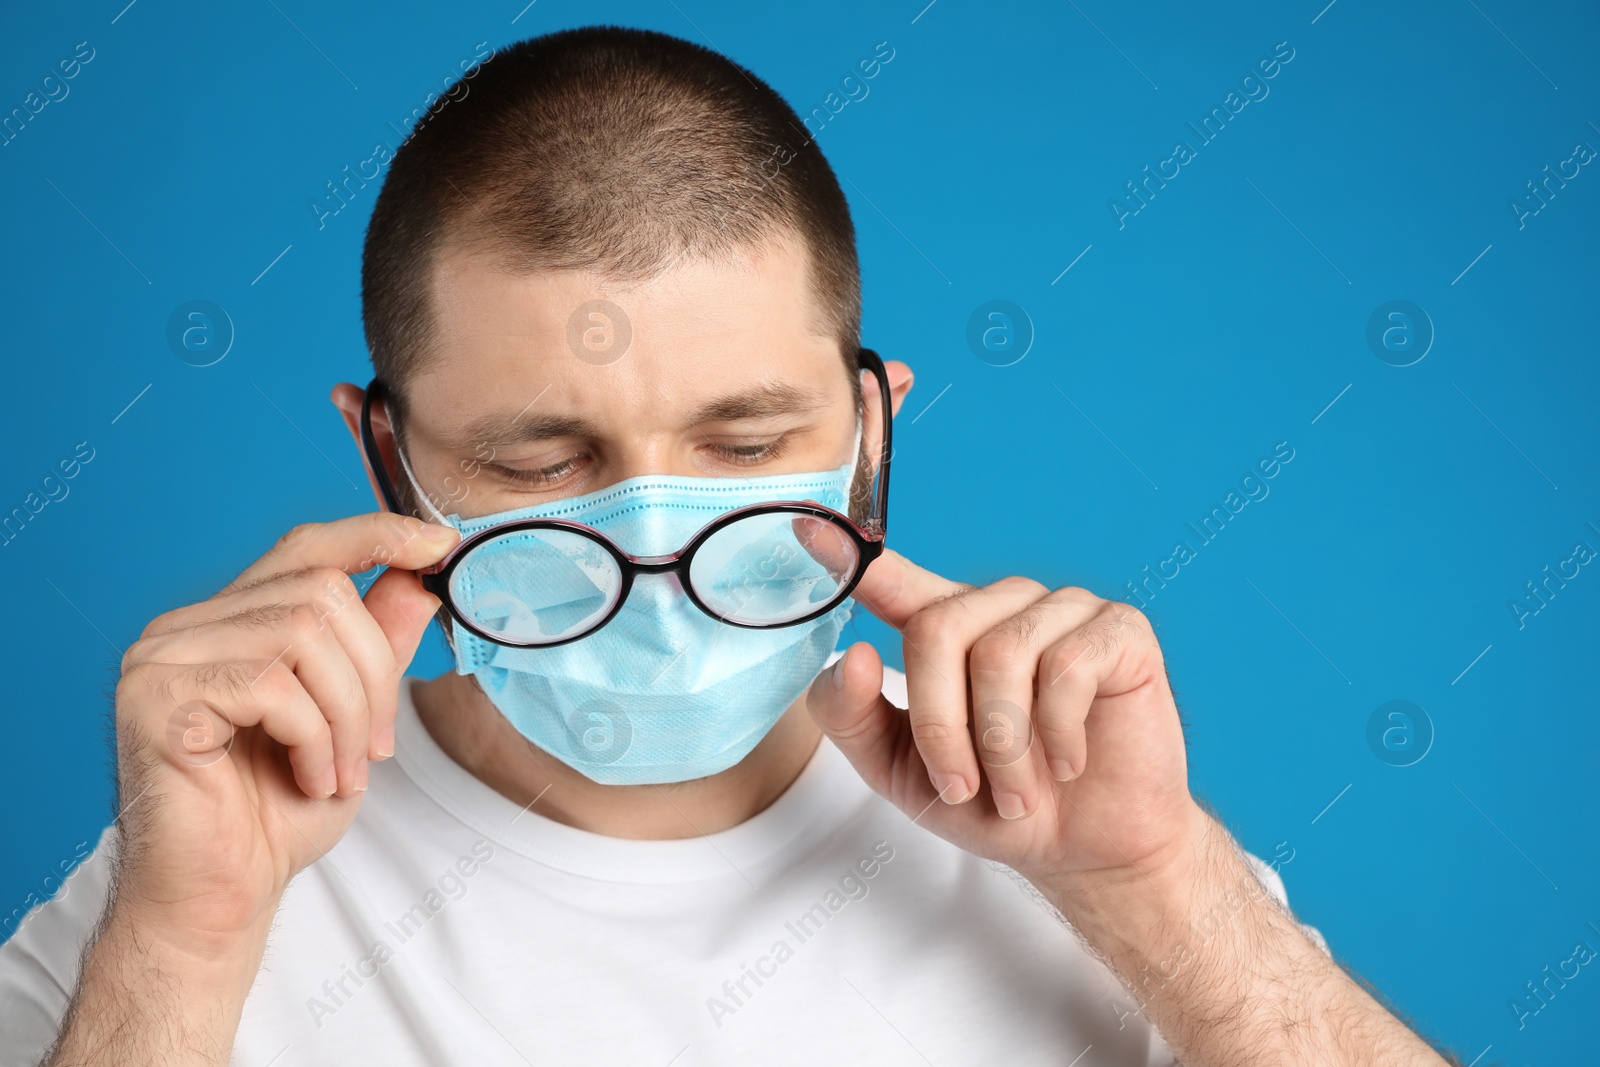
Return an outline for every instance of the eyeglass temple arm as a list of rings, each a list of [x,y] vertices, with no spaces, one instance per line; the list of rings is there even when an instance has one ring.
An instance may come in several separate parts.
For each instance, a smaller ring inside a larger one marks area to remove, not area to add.
[[[380,379],[374,378],[366,390],[361,410],[360,429],[362,442],[370,472],[376,482],[389,510],[397,514],[405,514],[385,465],[385,460],[371,427],[371,409],[375,398],[383,398],[387,392]]]
[[[868,518],[868,525],[882,536],[886,534],[890,464],[893,453],[892,434],[893,405],[886,370],[881,358],[874,350],[863,347],[858,352],[858,363],[862,368],[870,370],[878,382],[882,412],[883,430],[883,441],[878,471],[877,484]]]

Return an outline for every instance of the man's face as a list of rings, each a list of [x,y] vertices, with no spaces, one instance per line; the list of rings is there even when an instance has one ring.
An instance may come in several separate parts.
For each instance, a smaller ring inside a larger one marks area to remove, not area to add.
[[[441,257],[434,273],[437,357],[408,382],[404,448],[414,473],[441,512],[471,518],[585,493],[640,474],[747,477],[831,469],[856,460],[851,448],[858,423],[849,374],[834,339],[812,333],[805,251],[794,241],[778,241],[724,263],[684,258],[650,280],[624,287],[586,271],[519,275],[501,271],[484,255],[454,252]],[[589,317],[580,309],[597,299],[611,302],[623,314]],[[632,332],[625,351],[614,357],[624,332]]]

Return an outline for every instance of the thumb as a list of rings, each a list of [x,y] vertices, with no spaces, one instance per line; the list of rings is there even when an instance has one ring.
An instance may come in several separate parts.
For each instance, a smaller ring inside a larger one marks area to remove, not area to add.
[[[389,640],[395,660],[403,674],[410,665],[423,634],[440,605],[437,597],[423,589],[416,572],[391,566],[375,580],[365,595],[363,603]]]
[[[905,725],[903,712],[882,696],[883,664],[875,648],[865,641],[853,644],[831,668],[822,672],[807,691],[807,709],[819,727],[845,756],[866,783],[881,795],[888,796],[897,737]]]

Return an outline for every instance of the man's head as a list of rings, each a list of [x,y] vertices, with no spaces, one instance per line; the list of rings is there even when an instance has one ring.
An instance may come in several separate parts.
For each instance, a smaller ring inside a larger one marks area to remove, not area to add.
[[[597,26],[534,38],[498,52],[467,76],[471,92],[441,98],[398,152],[374,209],[363,259],[363,310],[374,368],[397,398],[393,413],[408,459],[439,510],[472,516],[581,493],[642,472],[733,476],[827,469],[848,461],[863,389],[854,358],[860,335],[859,273],[848,207],[830,167],[790,107],[756,76],[698,45],[649,31]],[[904,366],[890,370],[897,401],[910,383]],[[864,457],[880,431],[869,425]],[[352,394],[334,395],[349,415]]]

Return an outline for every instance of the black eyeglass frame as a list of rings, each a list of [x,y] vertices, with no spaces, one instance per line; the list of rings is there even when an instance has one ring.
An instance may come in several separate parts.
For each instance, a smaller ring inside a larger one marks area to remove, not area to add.
[[[621,609],[629,595],[636,575],[674,573],[689,600],[707,615],[725,623],[747,629],[773,629],[805,623],[831,611],[854,591],[869,565],[882,554],[886,537],[893,410],[886,370],[878,353],[862,346],[857,353],[858,368],[871,371],[877,381],[882,411],[883,443],[870,506],[864,524],[857,524],[850,516],[810,501],[775,501],[741,507],[711,520],[680,550],[667,556],[634,556],[625,552],[601,531],[581,523],[553,518],[530,518],[497,524],[463,539],[442,561],[418,573],[423,587],[438,597],[457,623],[484,640],[510,648],[552,648],[584,638],[607,624]],[[586,537],[605,549],[617,564],[621,576],[619,592],[605,615],[577,634],[546,642],[517,642],[489,633],[464,616],[450,592],[450,579],[457,566],[479,545],[504,535],[531,529],[556,529]],[[777,623],[747,623],[728,618],[706,604],[695,591],[689,572],[696,553],[718,531],[753,514],[784,513],[811,517],[827,521],[850,537],[857,553],[854,573],[826,603],[806,615]],[[371,406],[388,398],[388,388],[376,377],[369,383],[361,409],[360,431],[367,462],[390,512],[405,514],[371,426]]]

